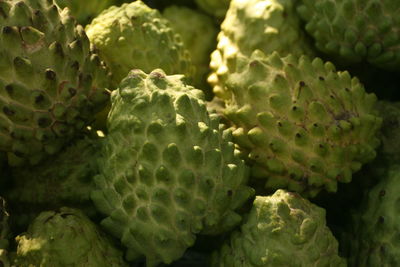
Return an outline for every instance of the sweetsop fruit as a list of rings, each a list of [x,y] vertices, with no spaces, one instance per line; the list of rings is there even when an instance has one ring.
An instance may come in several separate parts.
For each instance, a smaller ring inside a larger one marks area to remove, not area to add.
[[[211,267],[245,267],[308,266],[328,266],[337,267],[346,266],[346,260],[338,256],[338,242],[326,225],[325,210],[303,198],[300,195],[282,190],[277,190],[272,196],[257,196],[250,211],[239,230],[232,233],[230,237],[223,245],[221,249],[212,255]]]
[[[71,13],[76,19],[80,24],[84,25],[108,7],[112,5],[117,5],[119,1],[117,0],[88,0],[84,1],[80,0],[55,0],[58,5],[62,8],[68,7],[71,11]]]
[[[346,233],[345,241],[350,244],[346,244],[350,248],[348,252],[349,266],[362,267],[384,266],[387,267],[400,265],[400,245],[397,238],[400,232],[400,226],[398,204],[400,200],[399,195],[400,165],[396,164],[390,164],[380,177],[375,177],[378,183],[368,190],[362,202],[362,207],[354,211],[351,232]]]
[[[400,67],[400,18],[398,15],[400,11],[400,1],[396,0],[322,0],[318,1],[308,0],[302,0],[298,8],[298,12],[306,23],[305,30],[314,38],[317,49],[343,64],[352,64],[360,62],[368,62],[379,67],[396,70]]]
[[[6,203],[4,199],[5,198],[0,197],[0,266],[5,267],[9,267],[8,249],[9,243],[8,239],[9,237],[9,230],[8,221],[9,215],[6,209]]]
[[[30,167],[21,167],[12,169],[12,182],[10,187],[4,194],[10,203],[10,209],[13,214],[13,224],[20,227],[28,225],[41,211],[48,210],[54,210],[66,205],[70,207],[80,208],[90,217],[95,215],[96,211],[90,198],[90,193],[94,186],[93,177],[98,174],[98,170],[96,161],[101,139],[87,136],[84,136],[70,143],[50,161],[46,161],[39,165]]]
[[[275,51],[279,53],[283,56],[290,53],[296,55],[313,55],[314,53],[300,25],[300,19],[297,15],[295,9],[294,1],[290,0],[232,0],[231,4],[224,20],[221,26],[221,30],[218,36],[218,43],[217,48],[211,55],[211,59],[210,66],[213,71],[208,80],[217,96],[224,98],[229,93],[225,87],[225,82],[237,64],[237,57],[241,55],[250,56],[253,51],[258,49],[267,54],[271,53]]]
[[[14,165],[26,161],[32,164],[36,164],[45,157],[56,153],[70,140],[88,124],[92,121],[96,112],[102,109],[109,98],[109,93],[104,89],[108,87],[108,71],[104,64],[90,47],[89,41],[82,27],[76,24],[75,20],[70,16],[67,9],[62,10],[57,7],[52,0],[0,0],[0,150],[8,153],[9,162]]]
[[[120,6],[112,6],[105,10],[92,21],[86,28],[87,34],[90,40],[98,49],[100,55],[110,68],[113,74],[113,82],[116,87],[131,69],[140,69],[146,72],[149,72],[157,68],[162,68],[167,74],[185,74],[188,78],[193,76],[194,68],[191,63],[190,54],[185,48],[179,35],[175,33],[165,18],[163,18],[159,11],[151,8],[141,1],[137,0]]]
[[[114,245],[113,241],[104,233],[79,210],[66,207],[63,207],[56,211],[47,211],[43,212],[37,217],[33,221],[26,232],[16,237],[17,249],[13,264],[20,267],[41,266],[49,266],[106,267],[123,267],[128,266],[123,259],[123,253]]]
[[[347,72],[336,71],[335,66],[329,62],[324,62],[319,58],[310,59],[306,56],[298,57],[291,55],[282,58],[275,52],[267,56],[257,49],[250,57],[241,57],[235,71],[231,73],[226,84],[232,96],[225,101],[224,115],[232,122],[234,140],[239,146],[248,162],[252,167],[252,176],[259,179],[269,190],[284,188],[299,192],[304,196],[313,197],[322,189],[332,192],[336,191],[338,182],[350,182],[353,173],[359,170],[363,164],[375,158],[375,150],[380,142],[376,135],[382,123],[375,107],[377,97],[371,93],[366,93],[362,84]]]
[[[207,81],[207,77],[209,73],[209,68],[210,58],[209,56],[216,46],[216,38],[218,31],[214,21],[208,16],[193,9],[182,6],[168,6],[162,13],[165,18],[169,21],[172,28],[181,35],[183,43],[188,50],[190,54],[193,64],[196,68],[196,72],[193,79],[193,86],[197,88],[202,89],[206,96],[206,99],[212,99]]]
[[[200,9],[209,14],[214,16],[218,19],[223,19],[229,7],[231,0],[195,0],[196,3]]]
[[[142,70],[134,70],[122,81],[119,88],[112,93],[112,106],[108,120],[109,131],[102,149],[102,157],[99,162],[100,174],[94,178],[97,188],[91,195],[97,209],[107,216],[100,224],[121,241],[127,248],[126,256],[128,260],[134,260],[145,256],[148,267],[155,266],[159,263],[163,262],[168,264],[181,257],[187,248],[193,245],[197,234],[217,234],[231,229],[241,221],[241,217],[236,211],[253,193],[253,189],[246,186],[248,170],[235,151],[234,144],[230,141],[231,131],[224,131],[217,115],[208,115],[201,91],[185,84],[182,75],[167,75],[158,68],[147,75]]]

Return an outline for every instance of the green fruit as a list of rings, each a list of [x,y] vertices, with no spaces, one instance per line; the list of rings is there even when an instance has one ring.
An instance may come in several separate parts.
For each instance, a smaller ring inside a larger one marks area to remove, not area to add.
[[[196,68],[196,74],[193,80],[193,85],[197,88],[202,89],[205,93],[207,99],[211,99],[211,92],[208,91],[209,86],[207,83],[207,77],[209,73],[209,69],[210,55],[216,45],[216,38],[218,31],[214,22],[210,17],[190,8],[179,6],[169,6],[163,12],[163,16],[168,19],[172,28],[181,35],[183,43],[188,50],[190,54],[193,64]]]
[[[195,0],[195,1],[199,8],[206,12],[207,13],[214,16],[219,19],[223,19],[229,7],[231,0]]]
[[[0,266],[5,267],[9,267],[8,248],[9,242],[8,240],[9,236],[9,232],[8,221],[9,215],[7,211],[6,210],[6,204],[5,200],[1,197],[0,198]]]
[[[208,80],[213,87],[214,93],[220,97],[226,98],[228,93],[225,87],[225,82],[238,63],[237,58],[241,55],[250,56],[253,51],[257,49],[269,54],[275,51],[279,53],[283,56],[288,54],[301,55],[305,54],[310,55],[314,54],[301,28],[300,20],[295,11],[294,1],[290,0],[250,0],[246,1],[240,0],[232,0],[231,4],[224,20],[221,26],[221,31],[218,36],[218,42],[217,49],[212,53],[210,66],[213,71]]]
[[[15,266],[25,267],[36,266],[51,267],[55,266],[100,267],[117,267],[128,266],[123,260],[122,252],[118,250],[110,239],[92,222],[79,210],[70,208],[63,207],[56,211],[46,211],[41,213],[30,225],[27,232],[16,237],[18,247],[14,261]]]
[[[94,17],[98,15],[102,11],[111,5],[115,5],[120,1],[116,0],[84,0],[86,1],[78,0],[55,0],[56,3],[62,8],[68,7],[71,11],[71,13],[76,19],[80,24],[84,25],[88,22]]]
[[[127,247],[127,260],[134,260],[145,256],[148,267],[155,266],[159,263],[163,262],[168,264],[182,256],[186,249],[194,244],[197,234],[217,234],[231,229],[241,221],[241,216],[235,212],[253,194],[253,190],[245,185],[247,180],[247,169],[236,153],[234,146],[230,141],[231,133],[222,129],[217,115],[208,115],[202,92],[190,86],[186,85],[182,75],[167,76],[161,69],[152,72],[148,75],[139,70],[132,71],[121,83],[119,89],[112,92],[112,106],[108,120],[109,131],[102,149],[103,157],[99,164],[101,175],[94,177],[98,188],[92,194],[92,198],[97,208],[108,217],[100,223]]]
[[[10,164],[18,164],[25,160],[32,164],[36,164],[44,158],[57,152],[92,120],[96,112],[102,108],[109,97],[105,90],[108,85],[108,75],[107,70],[96,54],[90,49],[89,41],[82,27],[76,25],[75,20],[71,17],[66,9],[62,11],[50,0],[2,0],[0,6],[0,151],[8,152]]]
[[[400,200],[399,195],[400,166],[391,164],[383,175],[375,178],[379,178],[378,183],[368,191],[362,203],[362,207],[353,213],[353,227],[352,232],[348,233],[346,240],[350,245],[349,266],[369,267],[382,266],[400,266],[400,245],[397,238],[400,232],[400,225],[398,204]]]
[[[382,121],[375,110],[376,96],[365,92],[363,85],[356,78],[352,78],[348,72],[338,72],[332,63],[323,61],[319,58],[310,59],[306,56],[296,57],[291,55],[281,58],[277,52],[267,56],[257,49],[250,58],[242,57],[226,83],[232,97],[226,100],[224,113],[234,125],[234,140],[240,147],[248,162],[252,167],[252,176],[264,182],[267,189],[287,188],[292,191],[300,192],[304,196],[315,196],[322,188],[332,193],[337,190],[337,182],[350,182],[353,173],[359,170],[363,164],[374,159],[379,141],[377,134]]]
[[[87,215],[91,216],[95,215],[96,211],[90,198],[90,193],[94,186],[93,177],[98,174],[98,170],[96,162],[101,140],[85,136],[70,143],[65,149],[61,151],[50,161],[46,161],[39,165],[31,167],[21,167],[12,169],[12,184],[5,194],[10,203],[10,207],[13,213],[13,224],[20,225],[26,225],[43,210],[54,210],[66,205],[84,210]]]
[[[146,72],[149,72],[156,68],[163,68],[167,74],[184,74],[191,78],[194,70],[191,64],[189,52],[184,47],[179,35],[176,34],[169,25],[167,20],[163,18],[158,11],[147,6],[142,1],[138,0],[131,3],[120,6],[113,6],[105,10],[90,23],[86,28],[89,39],[98,49],[100,55],[110,68],[113,74],[113,80],[115,87],[126,76],[131,69],[140,69]]]
[[[230,238],[219,251],[213,254],[211,267],[245,267],[308,266],[327,266],[335,267],[346,266],[346,261],[338,256],[338,242],[326,225],[325,210],[294,193],[287,192],[283,190],[278,190],[271,196],[264,197],[257,196],[249,213],[239,230],[232,233]]]
[[[384,68],[397,70],[400,66],[400,18],[398,15],[400,11],[400,1],[396,0],[321,0],[317,2],[312,0],[302,0],[302,4],[298,7],[298,11],[301,16],[306,22],[306,30],[315,40],[315,44],[318,49],[342,63],[355,63],[365,61],[369,62],[374,65]]]

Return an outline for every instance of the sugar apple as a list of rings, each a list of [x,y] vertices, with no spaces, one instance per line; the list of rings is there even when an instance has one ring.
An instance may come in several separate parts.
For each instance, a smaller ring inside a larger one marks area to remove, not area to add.
[[[109,131],[102,149],[102,158],[99,165],[101,174],[95,177],[97,188],[92,194],[92,198],[97,208],[107,216],[100,224],[120,240],[127,248],[127,260],[133,260],[145,256],[148,267],[155,266],[159,263],[163,262],[168,264],[181,257],[187,248],[193,245],[197,234],[217,234],[231,229],[241,221],[241,216],[235,212],[253,193],[253,189],[246,186],[248,172],[244,163],[238,156],[230,139],[230,131],[224,131],[217,115],[208,115],[201,91],[185,84],[182,75],[167,75],[159,68],[147,75],[141,70],[132,71],[121,83],[119,89],[112,93],[112,106],[108,120]]]
[[[290,0],[232,0],[231,4],[224,21],[221,25],[221,30],[218,36],[218,43],[217,48],[211,55],[211,59],[210,66],[213,71],[208,80],[217,96],[224,98],[229,93],[226,89],[224,84],[235,67],[237,63],[237,57],[240,55],[250,56],[252,52],[257,48],[267,54],[277,51],[283,56],[288,54],[303,55],[301,54],[314,55],[313,51],[300,26],[300,20],[295,11],[294,1]]]
[[[325,216],[325,210],[294,193],[283,190],[277,190],[272,196],[257,196],[249,213],[239,230],[232,233],[221,249],[212,255],[211,267],[245,267],[308,266],[330,266],[335,267],[346,266],[346,260],[338,256],[338,242],[326,225]]]
[[[248,162],[252,167],[252,176],[264,181],[267,189],[287,188],[292,191],[297,191],[308,197],[313,197],[322,189],[332,192],[336,192],[337,182],[351,182],[352,173],[360,169],[363,164],[374,159],[379,141],[377,134],[382,121],[375,108],[376,96],[365,92],[363,85],[356,78],[352,78],[348,72],[338,72],[332,63],[323,61],[319,58],[310,59],[306,56],[298,57],[291,55],[282,58],[275,52],[268,56],[257,49],[250,58],[242,57],[226,83],[233,97],[225,101],[224,114],[232,121],[234,130],[233,134],[235,142],[239,145]]]
[[[48,267],[52,266],[107,267],[118,267],[129,266],[124,262],[122,252],[114,245],[112,240],[107,236],[79,210],[65,207],[63,207],[56,211],[46,211],[41,213],[30,225],[27,232],[16,237],[18,247],[13,265],[22,267],[39,266]]]
[[[148,73],[156,68],[163,68],[167,74],[184,74],[191,78],[195,69],[191,63],[189,52],[185,49],[180,36],[173,31],[167,20],[162,17],[158,10],[149,7],[141,1],[137,0],[130,3],[119,6],[112,6],[105,10],[92,21],[86,28],[87,34],[91,42],[98,48],[100,56],[104,59],[111,70],[113,74],[113,80],[115,87],[126,76],[131,69],[139,68]]]
[[[378,183],[368,191],[362,203],[362,207],[353,213],[353,228],[347,241],[351,243],[351,248],[349,256],[349,266],[365,267],[382,266],[396,266],[400,265],[400,245],[397,238],[400,232],[400,226],[398,204],[400,200],[399,195],[400,164],[391,164],[383,175],[378,177]]]
[[[214,16],[219,19],[223,19],[229,7],[231,0],[195,0],[195,1],[199,8],[206,12],[207,13]]]
[[[30,167],[21,167],[12,169],[13,182],[5,194],[10,203],[10,208],[13,214],[13,224],[20,227],[27,226],[42,210],[55,210],[65,205],[82,209],[89,216],[94,216],[96,211],[90,198],[90,193],[94,186],[93,177],[98,174],[96,160],[96,156],[102,140],[92,137],[84,136],[70,143],[66,148],[61,151],[50,161],[46,161],[39,165]]]
[[[0,266],[5,267],[9,267],[8,248],[9,244],[8,237],[9,239],[9,234],[8,219],[9,215],[6,209],[6,204],[4,198],[0,197]]]
[[[370,62],[372,64],[383,68],[392,69],[398,69],[400,65],[400,18],[398,15],[400,11],[400,1],[396,0],[322,0],[318,1],[308,0],[301,0],[301,4],[298,8],[299,13],[306,23],[305,27],[307,31],[315,40],[315,44],[317,48],[339,62],[344,63]]]
[[[0,150],[8,153],[10,164],[18,164],[25,160],[34,165],[47,156],[56,153],[78,132],[82,130],[93,118],[96,112],[102,109],[109,97],[105,89],[108,85],[108,71],[97,55],[90,48],[89,40],[81,26],[76,26],[76,22],[69,14],[67,9],[61,10],[50,0],[0,0],[0,146]]]
[[[206,96],[206,99],[212,99],[208,84],[207,83],[207,77],[209,73],[209,68],[210,58],[209,56],[216,46],[216,38],[218,31],[216,25],[210,17],[195,10],[182,6],[170,6],[163,10],[163,16],[169,20],[171,26],[175,31],[181,35],[183,42],[190,53],[193,64],[196,68],[196,72],[193,81],[193,85],[197,88],[202,89]]]
[[[80,0],[56,0],[56,3],[62,8],[68,7],[71,11],[71,13],[76,19],[80,24],[84,25],[108,7],[112,5],[117,5],[119,1],[117,0],[88,0],[84,1]]]

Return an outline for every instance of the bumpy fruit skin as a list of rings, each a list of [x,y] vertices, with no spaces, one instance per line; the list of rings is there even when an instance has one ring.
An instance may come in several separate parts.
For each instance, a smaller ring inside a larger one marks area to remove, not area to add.
[[[55,0],[56,3],[62,8],[68,7],[70,9],[71,13],[76,19],[80,24],[84,25],[101,12],[108,7],[112,5],[116,5],[119,1],[115,0],[88,0],[84,1],[80,0]]]
[[[217,96],[224,98],[229,92],[226,91],[225,82],[238,63],[236,58],[241,55],[250,56],[253,51],[258,49],[267,54],[271,53],[275,51],[279,53],[283,56],[290,53],[296,55],[313,55],[313,51],[310,46],[300,26],[300,20],[295,11],[294,1],[290,0],[232,0],[232,1],[226,16],[221,26],[221,30],[218,36],[218,43],[217,48],[211,55],[211,59],[210,66],[213,71],[208,80]]]
[[[239,230],[232,233],[230,239],[224,244],[220,250],[212,255],[211,267],[241,267],[310,266],[345,267],[346,260],[338,256],[338,242],[326,225],[325,210],[294,193],[283,190],[277,190],[272,196],[257,196],[250,212]]]
[[[99,162],[101,175],[94,177],[98,188],[92,194],[92,198],[97,208],[108,216],[100,223],[127,247],[127,260],[135,260],[145,255],[148,267],[155,266],[161,262],[168,264],[181,257],[187,248],[193,245],[197,234],[217,234],[231,229],[241,221],[241,216],[235,212],[254,193],[252,189],[246,186],[248,170],[236,153],[234,146],[230,141],[230,131],[223,131],[217,115],[208,115],[201,91],[185,84],[182,75],[174,75],[166,76],[162,70],[155,70],[148,75],[139,70],[131,72],[121,83],[119,89],[112,92],[112,108],[107,121],[109,130],[103,150],[103,160]]]
[[[319,57],[310,60],[307,56],[296,57],[291,55],[281,58],[277,52],[267,56],[257,49],[250,58],[242,57],[237,65],[236,71],[231,74],[226,84],[232,95],[230,99],[226,100],[224,113],[228,119],[232,121],[234,130],[234,140],[240,147],[252,168],[252,176],[263,180],[267,189],[287,188],[292,191],[300,192],[304,196],[314,196],[322,189],[332,192],[336,191],[338,182],[351,182],[352,173],[360,169],[363,164],[375,158],[375,150],[379,143],[377,136],[382,120],[375,109],[376,96],[365,92],[363,85],[356,78],[352,78],[348,72],[337,72],[333,64],[329,62],[324,63]]]
[[[115,247],[111,239],[107,236],[79,210],[65,207],[63,207],[56,211],[46,211],[41,213],[30,225],[27,232],[16,237],[18,247],[13,264],[16,266],[26,267],[31,266],[52,266],[107,267],[129,266],[124,262],[122,252]]]
[[[399,194],[400,165],[391,164],[386,170],[381,177],[374,177],[379,180],[377,184],[367,192],[362,202],[362,207],[353,213],[353,231],[348,234],[353,236],[347,239],[351,246],[349,257],[349,266],[369,267],[378,266],[399,266],[400,262],[400,246],[396,237],[400,234],[400,229],[398,202],[400,201]]]
[[[229,7],[231,0],[195,0],[196,3],[200,9],[209,14],[214,16],[219,19],[223,19]]]
[[[170,6],[163,10],[163,16],[168,19],[172,28],[181,35],[183,43],[188,50],[190,54],[193,64],[196,68],[196,73],[193,80],[193,85],[197,88],[202,89],[206,95],[206,99],[212,99],[211,95],[208,89],[207,78],[209,71],[210,54],[215,49],[218,30],[212,18],[195,10],[181,6]]]
[[[86,28],[87,33],[90,40],[98,49],[100,55],[110,68],[113,74],[114,85],[118,85],[121,80],[126,76],[131,69],[140,69],[145,72],[149,72],[157,68],[161,68],[168,74],[184,74],[191,78],[195,69],[191,64],[189,52],[184,47],[179,35],[174,32],[170,26],[167,20],[162,17],[158,10],[149,7],[139,0],[118,7],[113,6],[105,10],[90,23]]]
[[[51,0],[0,0],[0,147],[0,151],[8,152],[10,164],[19,164],[24,159],[34,165],[47,156],[57,152],[92,120],[96,112],[102,108],[109,98],[105,90],[108,86],[108,71],[97,55],[90,48],[89,41],[82,27],[77,25],[66,9],[61,11]]]
[[[5,267],[9,267],[8,251],[7,251],[9,244],[8,237],[9,239],[9,230],[8,221],[9,215],[6,209],[6,203],[4,199],[5,198],[0,197],[0,266]]]
[[[98,170],[96,161],[101,140],[93,137],[85,136],[70,143],[66,148],[61,151],[50,161],[46,161],[39,165],[30,167],[12,168],[12,182],[11,187],[4,195],[9,200],[14,219],[12,223],[19,226],[27,226],[42,210],[54,210],[66,205],[83,210],[88,216],[92,216],[96,214],[96,210],[90,198],[90,193],[94,186],[94,182],[93,177],[98,174]]]
[[[354,63],[367,61],[374,65],[384,68],[391,69],[398,69],[400,66],[400,18],[398,15],[400,11],[400,2],[397,0],[322,0],[318,1],[308,0],[301,0],[302,4],[298,8],[298,12],[306,22],[306,30],[315,40],[315,44],[318,49],[342,63]]]

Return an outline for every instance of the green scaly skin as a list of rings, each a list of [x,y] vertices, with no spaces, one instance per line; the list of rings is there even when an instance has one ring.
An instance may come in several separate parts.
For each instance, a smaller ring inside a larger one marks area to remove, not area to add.
[[[42,210],[52,210],[57,209],[65,205],[82,209],[88,216],[92,216],[96,215],[96,210],[90,198],[90,193],[94,186],[93,177],[98,174],[98,170],[96,162],[101,139],[85,136],[72,142],[54,158],[50,161],[46,161],[37,166],[29,167],[12,168],[12,183],[10,188],[5,193],[5,197],[10,201],[10,208],[13,214],[13,226],[26,227]]]
[[[311,56],[315,55],[301,28],[300,19],[297,15],[295,9],[294,1],[290,0],[251,0],[247,1],[239,0],[232,0],[231,4],[224,20],[221,26],[221,30],[218,36],[218,43],[217,48],[211,55],[211,60],[210,65],[212,72],[208,79],[216,95],[221,98],[229,98],[229,93],[224,84],[238,63],[237,58],[242,55],[246,56],[250,56],[253,51],[257,49],[269,54],[275,51],[279,53],[283,56],[288,54],[301,55],[305,54]]]
[[[206,99],[212,99],[211,93],[209,89],[209,85],[207,83],[207,77],[209,73],[209,69],[210,55],[216,45],[216,38],[218,30],[212,18],[195,10],[186,7],[178,6],[168,6],[162,13],[165,18],[169,21],[172,28],[181,35],[183,43],[188,50],[190,54],[193,64],[196,68],[196,73],[193,80],[193,86],[202,90],[206,95]]]
[[[84,0],[86,1],[78,0],[55,0],[56,3],[62,8],[68,7],[70,9],[71,13],[76,19],[80,24],[84,25],[100,13],[105,9],[112,5],[116,5],[121,1],[115,0]]]
[[[102,149],[102,157],[99,164],[101,174],[94,178],[98,189],[93,191],[92,198],[98,210],[107,216],[100,224],[119,239],[127,249],[126,258],[132,261],[145,256],[148,267],[152,267],[162,262],[168,264],[182,257],[186,249],[193,245],[196,239],[196,234],[217,234],[230,230],[241,221],[241,216],[235,211],[254,194],[253,189],[246,186],[248,170],[234,149],[234,144],[230,142],[231,131],[224,131],[217,115],[209,115],[201,91],[185,84],[182,75],[167,75],[161,70],[155,70],[148,75],[138,69],[131,72],[121,83],[119,89],[112,92],[112,106],[108,120],[109,131]]]
[[[123,261],[123,253],[114,245],[112,240],[107,236],[79,210],[65,207],[63,207],[56,211],[47,211],[43,212],[33,220],[26,233],[24,233],[16,237],[16,241],[18,246],[16,254],[13,260],[14,266],[27,267],[36,266],[49,267],[58,266],[71,267],[75,266],[80,267],[125,267],[129,266]]]
[[[322,0],[318,1],[310,0],[302,0],[298,8],[298,12],[306,23],[305,29],[315,40],[316,47],[322,52],[330,56],[338,62],[345,64],[351,64],[361,62],[368,62],[376,66],[387,69],[397,70],[400,66],[400,19],[398,15],[400,11],[400,2],[397,0]]]
[[[239,146],[252,169],[253,182],[265,183],[265,187],[270,190],[285,188],[299,192],[304,196],[313,197],[322,189],[332,192],[336,191],[338,182],[351,182],[352,174],[360,169],[362,165],[374,159],[376,154],[375,150],[379,144],[377,133],[382,122],[375,107],[376,96],[365,92],[363,85],[356,78],[352,78],[348,72],[337,72],[333,64],[329,62],[324,63],[320,58],[310,59],[306,56],[298,57],[290,55],[281,58],[277,52],[267,56],[257,49],[250,58],[242,57],[235,72],[231,74],[226,84],[232,95],[230,99],[226,100],[224,114],[233,124],[233,131],[234,140]]]
[[[61,10],[50,0],[0,0],[0,144],[0,150],[8,153],[9,164],[16,165],[27,162],[33,165],[38,163],[43,159],[56,153],[69,141],[88,124],[92,121],[96,113],[103,108],[110,96],[105,90],[108,86],[109,74],[103,63],[90,47],[89,41],[82,27],[76,25],[75,20],[69,15],[68,10]]]
[[[284,190],[277,190],[273,195],[265,197],[257,196],[250,211],[239,230],[234,231],[219,251],[213,253],[210,267],[274,267],[278,266],[299,267],[313,266],[336,267],[346,267],[346,260],[338,256],[338,242],[326,225],[325,210],[313,204],[296,193],[291,193]]]
[[[386,169],[373,177],[379,182],[366,191],[360,208],[353,211],[352,222],[349,229],[350,232],[344,233],[343,243],[348,247],[347,252],[349,260],[349,266],[360,267],[365,267],[384,266],[382,267],[397,266],[400,264],[400,245],[396,237],[400,234],[400,229],[398,204],[400,200],[399,195],[400,165],[391,163],[386,165]]]
[[[87,33],[90,40],[98,49],[100,55],[110,68],[113,74],[113,84],[115,88],[131,69],[140,69],[148,73],[156,68],[162,68],[168,74],[185,74],[188,78],[193,76],[194,68],[191,64],[189,52],[185,48],[179,36],[172,29],[169,25],[167,20],[162,17],[158,10],[149,7],[140,0],[127,4],[119,6],[113,6],[105,10],[92,21],[86,28]]]

